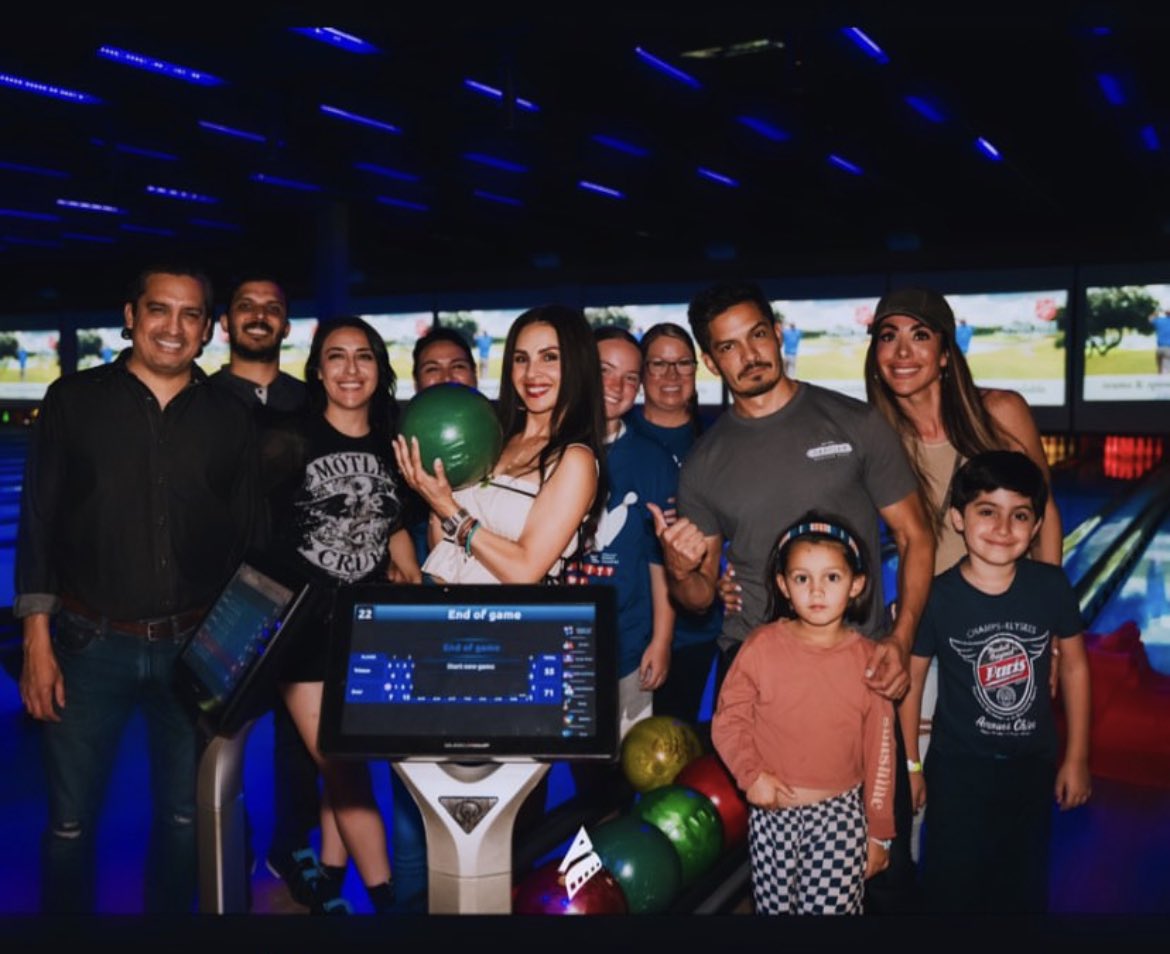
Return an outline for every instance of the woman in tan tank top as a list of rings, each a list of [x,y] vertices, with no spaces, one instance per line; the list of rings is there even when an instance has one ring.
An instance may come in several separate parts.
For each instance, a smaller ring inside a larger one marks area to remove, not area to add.
[[[927,510],[934,517],[937,543],[935,573],[948,569],[964,555],[964,544],[947,519],[947,493],[954,470],[966,459],[984,451],[1006,449],[1022,451],[1040,467],[1050,485],[1051,480],[1038,429],[1026,401],[1015,391],[976,388],[964,356],[956,345],[954,314],[943,296],[933,290],[909,288],[892,291],[879,300],[871,327],[871,340],[864,364],[868,401],[879,409],[900,435],[918,479]],[[1060,515],[1050,491],[1043,523],[1031,553],[1036,560],[1061,565],[1063,536]]]

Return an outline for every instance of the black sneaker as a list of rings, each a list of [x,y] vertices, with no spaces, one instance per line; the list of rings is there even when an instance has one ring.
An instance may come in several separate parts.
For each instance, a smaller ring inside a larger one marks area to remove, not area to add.
[[[322,871],[318,859],[313,848],[305,848],[281,856],[269,855],[266,861],[266,867],[272,875],[284,881],[294,901],[303,906],[311,908],[315,903],[319,903],[331,894],[323,883],[329,880]]]

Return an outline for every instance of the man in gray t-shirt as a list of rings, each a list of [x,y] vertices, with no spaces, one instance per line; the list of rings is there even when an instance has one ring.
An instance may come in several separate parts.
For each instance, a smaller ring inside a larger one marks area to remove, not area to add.
[[[849,520],[866,541],[872,566],[874,602],[867,629],[870,635],[882,635],[882,600],[878,545],[878,516],[886,522],[899,549],[898,612],[888,636],[878,647],[869,683],[874,690],[896,701],[908,689],[908,657],[933,572],[933,538],[901,442],[878,413],[861,402],[784,376],[779,325],[769,301],[755,285],[717,285],[695,296],[687,314],[706,367],[723,378],[732,396],[732,406],[691,451],[681,471],[677,521],[668,526],[661,514],[655,514],[672,597],[685,609],[701,612],[716,598],[719,561],[724,541],[744,595],[742,613],[727,615],[720,641],[725,664],[751,629],[765,621],[764,573],[771,547],[782,530],[813,508]]]

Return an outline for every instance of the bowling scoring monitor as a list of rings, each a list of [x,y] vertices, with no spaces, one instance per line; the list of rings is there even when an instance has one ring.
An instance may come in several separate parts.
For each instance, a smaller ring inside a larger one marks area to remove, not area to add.
[[[335,604],[330,662],[324,693],[319,742],[324,753],[341,756],[475,761],[513,758],[613,760],[617,750],[616,607],[612,588],[604,586],[433,585],[412,586],[377,584],[342,588]]]

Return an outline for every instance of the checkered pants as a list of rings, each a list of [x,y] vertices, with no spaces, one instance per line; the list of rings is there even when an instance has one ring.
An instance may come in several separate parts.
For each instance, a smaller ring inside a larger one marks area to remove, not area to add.
[[[749,843],[755,911],[760,914],[861,914],[867,846],[867,828],[859,787],[818,803],[786,809],[771,810],[750,806]]]

